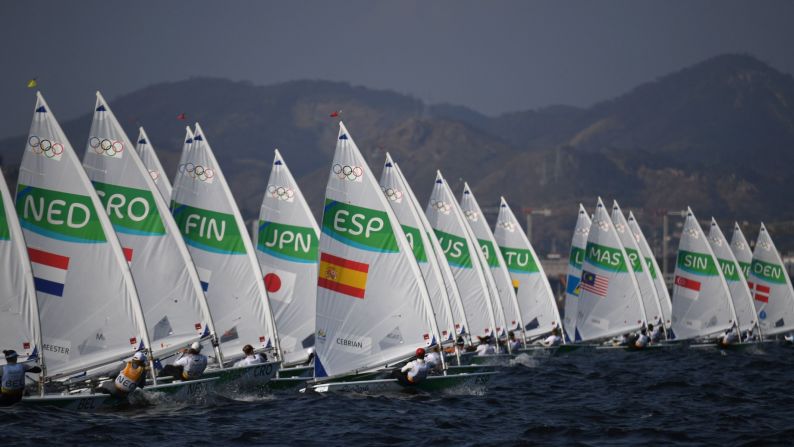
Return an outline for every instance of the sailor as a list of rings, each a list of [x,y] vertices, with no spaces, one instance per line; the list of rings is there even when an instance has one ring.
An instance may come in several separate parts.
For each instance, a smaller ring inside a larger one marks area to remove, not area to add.
[[[508,334],[508,342],[511,352],[515,352],[519,350],[522,346],[521,347],[521,342],[515,337],[515,333],[513,331],[509,331]]]
[[[194,342],[189,349],[180,351],[180,357],[171,365],[166,365],[158,376],[170,376],[176,379],[187,380],[194,380],[200,378],[207,366],[208,358],[200,353],[202,347],[199,342]]]
[[[254,348],[249,344],[248,344],[243,347],[244,358],[234,364],[235,367],[241,367],[263,363],[262,357],[254,352]]]
[[[37,373],[41,372],[41,368],[37,366],[31,366],[17,363],[18,355],[14,350],[3,350],[5,356],[6,364],[0,370],[1,383],[0,394],[0,407],[9,406],[21,400],[24,394],[25,382],[25,372]]]
[[[306,365],[311,365],[315,357],[315,349],[312,345],[312,347],[307,348],[306,352],[307,352],[308,357],[306,361],[305,362]]]
[[[559,345],[562,341],[562,337],[560,335],[560,331],[558,327],[554,327],[550,335],[545,339],[539,342],[540,344],[547,347]]]
[[[424,359],[425,357],[425,348],[417,348],[415,353],[416,355],[416,360],[409,362],[399,370],[394,370],[393,377],[396,378],[402,385],[414,385],[419,383],[427,377],[430,368]]]
[[[455,351],[464,352],[465,350],[465,341],[462,335],[458,335],[454,346],[450,346],[444,349],[445,352],[450,354],[454,354],[457,352]]]
[[[127,362],[122,370],[118,372],[115,380],[103,382],[95,391],[106,394],[110,394],[117,397],[123,398],[127,396],[137,388],[142,388],[145,386],[147,367],[146,368],[147,358],[143,352],[136,352],[130,361]]]
[[[739,339],[737,328],[735,323],[729,330],[727,330],[719,340],[719,347],[726,347],[730,345],[735,344]]]
[[[430,348],[430,352],[425,357],[425,362],[428,366],[430,368],[431,372],[438,373],[442,371],[442,364],[440,350],[439,345],[435,345]]]
[[[644,349],[649,344],[650,340],[647,334],[647,329],[644,325],[641,329],[634,342],[631,346],[635,349]]]
[[[476,355],[481,356],[495,354],[494,347],[491,345],[492,337],[488,336],[483,337],[478,335],[479,343],[476,349]]]
[[[744,339],[748,341],[753,340],[754,340],[754,329],[757,328],[757,321],[755,321],[751,326],[745,333],[745,335]]]
[[[664,333],[660,324],[655,325],[648,323],[648,331],[650,334],[650,343],[656,343],[662,341]]]

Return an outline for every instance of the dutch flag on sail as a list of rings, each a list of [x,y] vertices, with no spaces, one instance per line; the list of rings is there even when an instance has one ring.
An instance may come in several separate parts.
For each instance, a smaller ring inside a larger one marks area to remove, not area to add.
[[[28,252],[33,271],[35,288],[37,292],[62,298],[70,259],[69,257],[29,247]]]

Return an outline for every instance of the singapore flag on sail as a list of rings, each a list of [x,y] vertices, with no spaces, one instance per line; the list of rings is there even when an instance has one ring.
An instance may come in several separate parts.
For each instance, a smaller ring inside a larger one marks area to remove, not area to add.
[[[694,300],[698,298],[701,287],[701,282],[681,276],[676,276],[674,283],[674,297],[682,297]]]
[[[294,273],[270,267],[268,268],[263,268],[265,286],[270,299],[282,302],[286,304],[292,301],[294,293],[294,288],[296,277]]]

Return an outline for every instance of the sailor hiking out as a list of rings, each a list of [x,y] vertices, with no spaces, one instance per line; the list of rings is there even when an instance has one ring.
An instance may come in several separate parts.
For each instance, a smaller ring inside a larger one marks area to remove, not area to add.
[[[0,390],[0,407],[9,406],[21,400],[24,394],[25,382],[25,373],[30,372],[37,373],[41,372],[41,368],[17,363],[18,355],[14,350],[4,350],[5,359],[7,364],[0,368],[1,387]]]
[[[235,367],[241,367],[258,364],[265,363],[267,362],[267,359],[263,353],[256,354],[253,347],[249,343],[243,347],[244,358],[234,364]]]
[[[122,398],[126,397],[138,388],[143,388],[145,385],[147,369],[146,365],[147,359],[144,353],[140,352],[136,352],[130,361],[126,362],[123,368],[117,374],[114,380],[103,382],[96,390],[97,392],[111,395]]]
[[[202,348],[200,343],[194,342],[189,349],[182,351],[180,357],[171,365],[165,366],[160,372],[158,376],[163,377],[170,376],[184,381],[200,379],[207,366],[208,360],[206,356],[200,353]]]
[[[425,348],[417,348],[416,353],[416,360],[409,362],[399,370],[394,370],[393,377],[395,378],[403,385],[414,385],[419,383],[425,379],[429,373],[430,369],[429,365],[425,361]]]

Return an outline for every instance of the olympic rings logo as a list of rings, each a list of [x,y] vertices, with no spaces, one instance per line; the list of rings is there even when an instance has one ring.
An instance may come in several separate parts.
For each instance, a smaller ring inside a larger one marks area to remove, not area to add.
[[[711,243],[717,246],[722,246],[723,244],[723,243],[722,239],[716,236],[712,237],[710,237],[709,240]]]
[[[184,175],[186,175],[195,180],[196,179],[209,183],[213,183],[214,173],[214,169],[200,165],[195,165],[189,162],[184,164],[180,164],[178,167],[178,172]]]
[[[625,232],[625,227],[623,224],[619,223],[615,225],[616,231],[622,234]]]
[[[633,235],[636,242],[639,243],[641,238],[640,237],[640,233],[638,232],[632,232]]]
[[[294,201],[295,192],[292,188],[283,186],[274,185],[270,184],[267,188],[268,193],[275,199],[290,202]]]
[[[770,243],[766,241],[762,241],[757,243],[757,245],[761,247],[763,250],[767,251],[771,251],[772,247]]]
[[[359,166],[350,166],[346,165],[334,164],[332,168],[332,172],[341,180],[346,180],[360,182],[362,181],[363,173],[363,169]]]
[[[160,172],[155,170],[149,170],[149,174],[152,179],[152,180],[156,181],[158,180],[160,176]]]
[[[601,231],[608,232],[609,230],[609,223],[605,220],[600,219],[595,221],[595,223]]]
[[[475,222],[478,220],[478,214],[476,211],[470,210],[466,210],[465,209],[464,214],[468,220]]]
[[[588,235],[590,230],[589,227],[583,227],[575,230],[575,233],[584,235]]]
[[[123,143],[119,140],[103,139],[96,137],[91,137],[89,140],[89,146],[98,154],[113,157],[119,154],[119,159],[125,148]]]
[[[741,241],[736,241],[733,245],[739,250],[744,250],[746,247],[746,245]]]
[[[499,221],[501,222],[497,222],[497,226],[501,227],[505,229],[510,232],[514,232],[515,230],[515,225],[513,222],[509,221]]]
[[[691,228],[686,230],[685,234],[690,237],[694,239],[699,239],[699,232],[695,229],[694,229]]]
[[[381,189],[389,200],[394,202],[401,203],[403,195],[403,193],[395,188],[391,187],[383,187],[382,185]]]
[[[432,203],[432,207],[436,209],[439,212],[446,215],[450,214],[451,210],[451,205],[448,203],[441,201],[437,201]]]
[[[63,155],[64,148],[62,144],[57,142],[53,143],[50,139],[41,139],[35,135],[29,137],[28,143],[33,153],[39,155],[43,155],[48,158],[60,160],[62,153]]]

